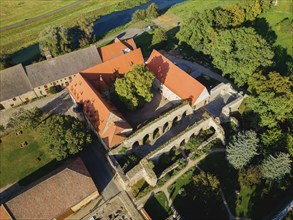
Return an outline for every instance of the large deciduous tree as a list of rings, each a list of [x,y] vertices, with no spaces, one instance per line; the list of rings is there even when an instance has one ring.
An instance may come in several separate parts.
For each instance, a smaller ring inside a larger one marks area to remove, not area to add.
[[[142,9],[143,10],[136,10],[132,15],[132,20],[135,21],[145,20],[146,18],[146,11]]]
[[[40,34],[39,39],[39,46],[42,53],[44,54],[44,51],[49,50],[50,52],[53,56],[57,56],[71,51],[71,40],[68,34],[68,29],[63,26],[49,26],[43,30]]]
[[[40,109],[36,107],[36,108],[28,110],[21,110],[17,112],[13,113],[9,120],[9,124],[16,128],[33,128],[37,126],[40,122],[40,119],[43,113]]]
[[[176,35],[179,41],[180,42],[184,42],[191,46],[194,50],[203,52],[205,54],[209,54],[211,53],[211,49],[214,45],[217,40],[218,35],[216,31],[214,30],[212,26],[213,16],[212,12],[210,10],[206,10],[204,13],[200,13],[196,11],[193,12],[192,16],[185,20],[182,25],[179,32]]]
[[[266,41],[260,36],[251,28],[239,28],[237,29],[227,30],[220,33],[218,41],[215,44],[212,50],[211,54],[213,58],[213,62],[216,67],[223,71],[223,75],[228,75],[235,80],[236,84],[242,86],[247,83],[249,78],[258,68],[263,67],[269,66],[272,62],[273,55],[274,55]]]
[[[263,176],[264,177],[268,179],[274,180],[278,180],[282,178],[287,174],[290,173],[291,167],[291,163],[290,154],[280,153],[275,157],[274,157],[271,155],[263,162],[260,168]]]
[[[49,145],[52,153],[56,158],[58,160],[64,159],[70,155],[74,155],[80,151],[89,144],[91,143],[92,139],[86,124],[71,116],[59,115],[54,115],[49,118],[43,126],[43,133],[44,139]]]
[[[146,102],[150,102],[153,98],[153,94],[151,91],[152,84],[155,77],[144,65],[135,65],[128,73],[127,72],[123,78],[119,78],[115,81],[114,86],[114,90],[119,99],[127,108],[131,110],[135,110],[140,107]]]
[[[82,32],[81,37],[79,40],[79,43],[81,47],[87,46],[95,41],[95,37],[93,33],[93,23],[90,19],[85,17],[86,16],[81,16],[78,20],[78,24],[79,28],[81,31]]]
[[[157,18],[159,15],[158,6],[154,3],[152,3],[146,10],[146,17],[149,19]]]
[[[288,118],[293,110],[293,91],[292,93],[293,83],[289,77],[285,77],[276,72],[271,72],[266,76],[259,73],[255,74],[250,78],[249,83],[249,90],[256,95],[251,97],[247,101],[247,105],[250,109],[258,114],[261,120],[260,125],[264,127],[265,126],[272,128],[278,125],[278,122],[282,122]]]
[[[245,13],[243,8],[238,5],[230,5],[223,8],[221,8],[214,10],[214,22],[216,27],[222,28],[226,28],[235,27],[239,26],[245,22]]]
[[[262,10],[260,2],[260,0],[241,0],[240,3],[240,4],[245,10],[245,12],[246,20],[250,20],[251,21],[255,20],[256,17],[260,14]]]
[[[152,45],[157,49],[159,49],[167,40],[167,35],[162,29],[158,28],[156,29],[155,29],[152,39]]]
[[[240,132],[234,136],[228,145],[226,150],[227,158],[230,164],[236,169],[240,169],[244,166],[248,164],[251,159],[256,155],[258,154],[257,151],[259,139],[257,137],[256,133],[253,131],[242,131],[244,132]]]

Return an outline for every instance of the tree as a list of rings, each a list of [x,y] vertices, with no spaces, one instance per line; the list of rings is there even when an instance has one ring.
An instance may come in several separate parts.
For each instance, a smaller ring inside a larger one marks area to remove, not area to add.
[[[249,89],[255,96],[248,98],[247,102],[247,106],[253,111],[258,114],[261,120],[260,122],[260,126],[264,127],[266,126],[270,128],[277,127],[279,122],[283,122],[288,119],[290,115],[293,110],[293,91],[292,93],[293,83],[289,77],[282,76],[276,72],[271,72],[267,75],[263,75],[260,73],[255,74],[250,78],[249,83]]]
[[[250,130],[251,131],[246,131],[240,132],[234,136],[228,145],[226,150],[227,158],[230,164],[236,169],[240,169],[244,166],[249,163],[249,162],[254,156],[258,154],[257,151],[259,139],[258,139],[256,134],[254,131]]]
[[[48,118],[43,126],[43,137],[45,141],[49,144],[51,151],[56,157],[57,160],[60,160],[77,153],[85,147],[92,142],[91,134],[90,134],[86,124],[71,116],[67,115],[54,115]]]
[[[123,78],[119,78],[115,80],[114,86],[114,90],[118,98],[127,108],[131,110],[135,110],[140,107],[146,102],[150,102],[153,98],[153,94],[151,91],[152,84],[155,77],[144,65],[135,65]]]
[[[245,13],[243,8],[238,5],[230,5],[223,8],[221,8],[214,10],[215,15],[214,18],[214,22],[216,27],[223,28],[227,28],[239,26],[245,22]]]
[[[142,9],[143,10],[137,10],[133,13],[132,18],[133,21],[138,21],[147,19],[146,18],[146,11]]]
[[[200,13],[196,11],[192,13],[192,16],[185,20],[180,28],[180,30],[177,34],[176,36],[178,39],[180,43],[184,42],[191,46],[194,50],[202,52],[205,54],[210,54],[212,48],[217,40],[218,36],[217,32],[213,29],[212,25],[213,15],[211,11],[207,10],[203,12],[205,13]]]
[[[259,183],[260,183],[261,179],[261,175],[260,171],[258,167],[251,166],[251,167],[246,168],[248,169],[243,168],[239,170],[239,182],[243,185],[250,187]]]
[[[158,6],[154,3],[152,3],[146,10],[146,17],[149,19],[157,18],[159,15]]]
[[[270,48],[266,41],[260,36],[251,28],[239,28],[237,29],[227,30],[220,33],[218,41],[215,44],[211,52],[213,59],[213,64],[222,71],[223,75],[228,75],[234,79],[237,85],[241,86],[245,85],[248,81],[249,77],[259,68],[268,66],[272,63],[273,53]]]
[[[167,36],[165,32],[162,29],[158,28],[156,29],[155,29],[152,39],[152,44],[153,46],[158,48],[159,47],[163,45],[167,40]]]
[[[218,193],[220,185],[220,183],[216,176],[213,175],[202,171],[201,170],[200,174],[193,177],[193,184],[196,189],[194,190],[197,192],[199,192],[203,194],[205,198],[210,198],[212,193],[210,192]]]
[[[260,168],[263,176],[264,177],[268,179],[275,180],[279,180],[284,177],[287,173],[290,173],[291,167],[291,163],[290,154],[280,153],[275,156],[274,158],[271,154],[266,160],[264,160]]]
[[[68,29],[63,26],[49,26],[43,30],[40,34],[39,41],[39,46],[42,53],[44,54],[44,51],[49,50],[53,56],[57,56],[71,51],[71,40],[68,34]]]
[[[245,20],[249,21],[253,21],[261,12],[262,11],[261,6],[259,0],[242,0],[240,4],[245,10],[245,15],[246,19]]]
[[[272,6],[272,4],[273,0],[259,0],[261,8],[261,11],[264,12],[268,11]]]
[[[94,32],[93,27],[93,22],[89,19],[84,16],[81,16],[78,20],[78,24],[80,31],[81,29],[82,34],[80,40],[79,38],[79,43],[81,47],[83,47],[89,45],[95,41],[95,37],[93,33]]]
[[[39,124],[40,120],[41,117],[43,113],[40,109],[36,107],[36,108],[29,110],[22,110],[13,113],[9,120],[9,124],[16,128],[33,128],[37,126]]]
[[[55,94],[59,92],[60,90],[61,92],[61,88],[58,84],[58,86],[51,86],[49,89],[49,90],[51,94]]]

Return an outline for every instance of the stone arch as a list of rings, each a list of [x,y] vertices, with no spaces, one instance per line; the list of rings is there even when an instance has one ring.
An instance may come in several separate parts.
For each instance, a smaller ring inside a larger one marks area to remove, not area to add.
[[[150,141],[149,140],[150,136],[149,138],[149,134],[146,134],[143,139],[143,144],[149,144]]]
[[[133,149],[139,146],[139,142],[137,141],[135,141],[132,146]]]
[[[180,146],[184,146],[186,143],[185,144],[185,139],[184,139],[180,142]]]
[[[187,111],[186,111],[182,114],[182,118],[185,118],[187,115]]]
[[[168,122],[166,122],[163,127],[163,133],[165,133],[167,131],[168,127]]]
[[[153,139],[156,139],[159,133],[159,128],[156,128],[153,133]]]
[[[172,127],[175,125],[178,120],[178,116],[176,116],[172,121]]]

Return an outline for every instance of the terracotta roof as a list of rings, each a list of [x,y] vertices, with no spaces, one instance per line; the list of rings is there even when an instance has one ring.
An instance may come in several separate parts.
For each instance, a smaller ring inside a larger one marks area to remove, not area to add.
[[[68,87],[70,93],[77,103],[83,104],[83,111],[85,115],[99,134],[109,148],[113,147],[120,143],[126,137],[120,133],[128,129],[132,129],[130,125],[126,121],[123,117],[118,111],[104,95],[98,92],[90,82],[82,75],[84,74],[78,73],[74,79]]]
[[[21,95],[30,91],[32,91],[32,87],[27,76],[25,71],[22,65],[18,63],[18,65],[0,71],[0,101],[2,101],[10,99]]]
[[[111,148],[119,144],[125,139],[125,135],[123,133],[132,129],[128,122],[124,119],[122,115],[103,93],[111,87],[116,78],[124,74],[132,69],[133,65],[139,64],[143,64],[144,60],[140,49],[136,49],[128,53],[110,60],[78,73],[74,79],[68,87],[69,92],[76,102],[84,105],[83,112],[84,110],[85,115],[99,134],[107,146]]]
[[[60,215],[67,211],[72,207],[93,193],[97,191],[97,189],[89,173],[81,159],[77,159],[66,168],[29,189],[6,203],[8,208],[16,219],[51,219]]]
[[[12,220],[11,216],[9,214],[3,204],[2,206],[1,204],[0,209],[0,220]]]
[[[120,41],[117,37],[114,42],[114,43],[99,48],[98,50],[100,54],[102,61],[104,62],[120,56],[128,52],[137,48],[135,43],[133,39],[129,39],[125,41]]]
[[[157,79],[169,89],[181,98],[189,101],[192,106],[206,88],[202,84],[185,72],[178,67],[156,50],[153,50],[147,62],[147,67],[155,74]]]

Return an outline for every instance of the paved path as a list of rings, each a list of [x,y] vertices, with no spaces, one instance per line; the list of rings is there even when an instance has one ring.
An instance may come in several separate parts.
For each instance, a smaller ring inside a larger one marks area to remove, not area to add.
[[[64,89],[64,90],[56,94],[49,95],[36,100],[35,101],[24,104],[15,108],[10,109],[3,111],[0,112],[0,124],[6,126],[9,120],[9,119],[13,113],[19,111],[19,110],[30,109],[37,107],[39,108],[46,113],[54,113],[63,114],[68,111],[68,110],[73,104],[73,103],[68,93],[67,89]]]
[[[108,37],[102,39],[96,43],[94,44],[98,47],[105,43],[115,39],[116,37],[124,39],[133,38],[134,38],[140,35],[144,32],[142,29],[136,28],[128,28],[118,33]]]
[[[9,25],[5,26],[0,28],[0,31],[2,31],[17,27],[25,24],[30,23],[49,16],[53,14],[69,8],[79,4],[85,1],[86,0],[78,0],[78,1],[73,3],[57,9],[46,13],[36,17],[24,20],[24,21],[19,22]]]

